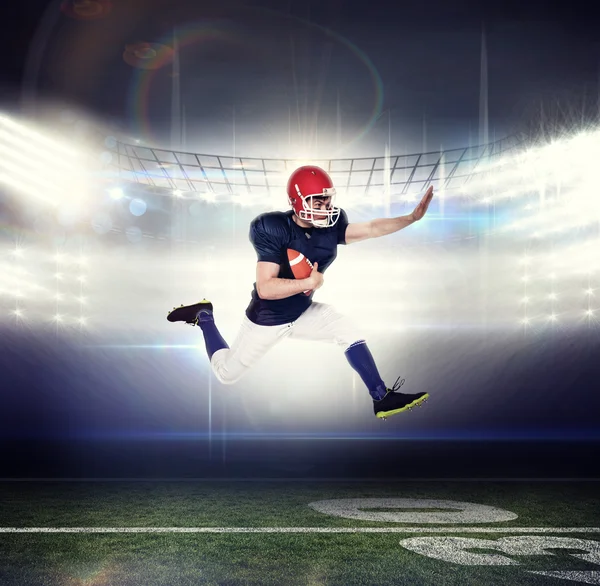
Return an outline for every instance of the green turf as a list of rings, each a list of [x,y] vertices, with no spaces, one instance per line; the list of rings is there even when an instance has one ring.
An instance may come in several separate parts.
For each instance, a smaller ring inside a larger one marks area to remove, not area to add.
[[[0,585],[101,586],[228,584],[324,584],[333,585],[372,584],[442,585],[495,584],[510,585],[575,583],[526,573],[530,570],[600,570],[600,566],[574,558],[564,551],[555,556],[519,557],[520,567],[462,566],[422,556],[400,546],[400,540],[419,534],[349,534],[0,534]],[[135,527],[385,527],[399,524],[343,519],[318,513],[307,506],[311,501],[341,498],[372,498],[383,497],[444,499],[474,502],[508,509],[520,515],[515,521],[489,524],[505,528],[508,537],[511,527],[600,527],[600,483],[429,483],[395,482],[387,484],[331,483],[203,483],[0,483],[0,527]],[[483,528],[481,534],[468,534],[468,538],[497,539],[505,534],[486,534]],[[600,541],[600,534],[570,536]],[[460,535],[455,526],[452,536]]]

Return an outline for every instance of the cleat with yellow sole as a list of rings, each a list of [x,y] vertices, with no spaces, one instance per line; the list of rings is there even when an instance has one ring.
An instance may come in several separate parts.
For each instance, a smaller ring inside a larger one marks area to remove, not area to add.
[[[424,392],[413,394],[404,394],[397,391],[404,383],[404,379],[400,380],[399,376],[395,383],[391,389],[387,389],[387,393],[382,399],[373,401],[374,407],[374,412],[377,418],[384,420],[388,417],[395,414],[410,410],[417,406],[421,406],[429,398],[429,394]]]
[[[190,325],[197,325],[200,318],[208,319],[212,319],[213,311],[213,306],[211,302],[205,299],[203,301],[187,306],[182,305],[178,307],[174,307],[172,311],[168,313],[167,318],[169,322],[183,322]]]

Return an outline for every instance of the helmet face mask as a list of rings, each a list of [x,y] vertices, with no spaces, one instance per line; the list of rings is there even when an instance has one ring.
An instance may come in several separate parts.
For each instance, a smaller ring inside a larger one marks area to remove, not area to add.
[[[296,213],[300,219],[310,223],[316,227],[329,227],[335,225],[339,217],[340,209],[332,205],[335,198],[335,188],[328,189],[328,195],[311,195],[301,198],[303,209]],[[316,203],[322,205],[315,205]]]
[[[323,169],[315,166],[304,166],[295,170],[289,179],[287,187],[288,199],[297,217],[301,220],[309,223],[315,227],[320,228],[331,227],[338,221],[340,214],[340,209],[333,206],[336,192],[330,177]]]

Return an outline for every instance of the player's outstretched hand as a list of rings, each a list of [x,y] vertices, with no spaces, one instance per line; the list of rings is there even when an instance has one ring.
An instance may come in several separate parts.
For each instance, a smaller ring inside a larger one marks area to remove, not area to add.
[[[324,279],[323,274],[319,273],[317,269],[318,269],[318,262],[315,262],[312,269],[310,276],[308,278],[310,282],[310,290],[315,290],[319,288],[323,285]]]
[[[433,197],[433,186],[430,186],[426,192],[422,199],[411,214],[413,221],[417,221],[423,218],[426,212]]]

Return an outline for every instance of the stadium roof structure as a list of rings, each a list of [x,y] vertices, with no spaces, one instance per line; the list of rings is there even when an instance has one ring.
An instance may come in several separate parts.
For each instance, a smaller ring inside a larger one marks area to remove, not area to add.
[[[212,195],[217,202],[235,196],[245,196],[250,203],[254,196],[261,197],[276,187],[278,192],[285,186],[290,173],[301,164],[313,164],[321,167],[330,173],[336,185],[349,196],[364,196],[385,191],[392,196],[402,196],[421,192],[430,185],[446,191],[460,190],[475,174],[483,172],[486,163],[519,147],[523,141],[516,134],[486,144],[429,152],[388,156],[318,160],[279,159],[220,155],[182,152],[116,141],[110,150],[111,160],[107,169],[115,180],[144,184],[155,188]]]

